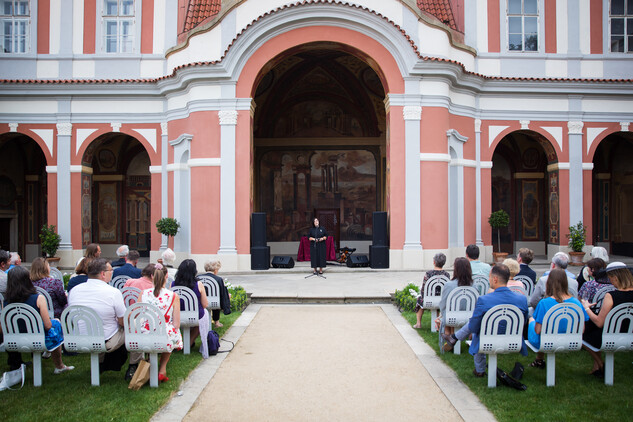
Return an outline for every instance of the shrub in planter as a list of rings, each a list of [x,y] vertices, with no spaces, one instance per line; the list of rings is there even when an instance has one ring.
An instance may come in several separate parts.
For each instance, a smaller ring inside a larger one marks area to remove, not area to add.
[[[395,302],[398,307],[399,311],[408,311],[412,312],[415,308],[416,302],[417,297],[415,297],[411,294],[410,290],[412,290],[419,294],[419,287],[413,283],[409,283],[403,290],[396,290],[394,298]]]
[[[508,213],[505,210],[501,209],[500,210],[493,212],[490,216],[488,221],[491,227],[497,230],[498,244],[498,252],[501,252],[500,247],[500,230],[509,226],[510,220]]]
[[[586,235],[586,226],[583,225],[582,221],[579,221],[577,224],[569,227],[569,234],[566,235],[569,240],[568,245],[574,252],[582,252],[585,245]]]
[[[56,231],[56,225],[48,225],[44,224],[42,228],[39,237],[41,241],[41,246],[42,252],[45,257],[54,257],[58,249],[61,242],[61,237]]]

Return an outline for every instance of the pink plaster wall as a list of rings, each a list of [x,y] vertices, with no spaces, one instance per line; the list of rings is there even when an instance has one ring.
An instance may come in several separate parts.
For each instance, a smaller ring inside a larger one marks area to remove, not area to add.
[[[387,153],[386,157],[387,163],[387,208],[389,220],[390,234],[390,249],[402,249],[404,244],[405,236],[405,180],[405,147],[404,143],[405,133],[405,123],[403,119],[403,106],[391,106],[387,114],[388,127],[387,146]]]
[[[192,230],[191,241],[191,252],[194,254],[201,254],[218,251],[220,243],[220,184],[220,167],[201,166],[201,167],[190,167],[191,181],[191,226]]]
[[[252,118],[249,110],[240,110],[238,113],[238,123],[236,129],[236,157],[240,157],[236,160],[236,186],[235,190],[236,208],[236,231],[235,235],[237,254],[250,254],[250,215],[253,209],[253,169],[254,169],[252,141]]]
[[[82,212],[81,195],[82,191],[81,182],[82,173],[71,173],[71,205],[70,203],[71,211],[71,241],[73,249],[83,249],[82,238]]]

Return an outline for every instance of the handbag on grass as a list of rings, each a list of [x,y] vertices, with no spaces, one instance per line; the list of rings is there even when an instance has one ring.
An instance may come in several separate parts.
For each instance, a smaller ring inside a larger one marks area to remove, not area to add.
[[[11,387],[21,382],[20,390],[23,387],[25,379],[25,371],[26,365],[22,364],[19,369],[14,370],[5,372],[2,377],[0,381],[0,391],[7,389],[15,390]]]
[[[139,363],[137,368],[129,384],[128,388],[132,390],[138,390],[145,384],[149,381],[150,375],[150,363],[145,360],[141,360]]]

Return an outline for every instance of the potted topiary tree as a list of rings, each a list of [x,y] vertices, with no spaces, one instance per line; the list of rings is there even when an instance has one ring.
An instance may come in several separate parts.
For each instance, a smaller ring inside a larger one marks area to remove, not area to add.
[[[583,249],[585,245],[586,237],[586,228],[580,220],[577,224],[569,227],[569,234],[566,235],[569,240],[568,244],[571,251],[569,254],[571,259],[570,264],[579,266],[583,265],[583,260],[585,253]]]
[[[169,241],[169,237],[174,237],[178,233],[180,226],[176,219],[167,217],[166,218],[162,218],[157,221],[156,226],[159,233],[168,236],[168,243]]]
[[[56,225],[48,225],[44,224],[42,228],[39,236],[41,241],[41,245],[42,255],[49,262],[51,266],[56,266],[60,258],[54,256],[58,249],[61,242],[61,237],[56,231]]]
[[[500,210],[493,212],[490,216],[488,221],[491,227],[497,230],[498,246],[498,252],[493,252],[494,262],[502,262],[507,257],[508,253],[506,252],[501,252],[500,247],[500,230],[509,226],[510,219],[508,214],[505,210],[501,209]]]

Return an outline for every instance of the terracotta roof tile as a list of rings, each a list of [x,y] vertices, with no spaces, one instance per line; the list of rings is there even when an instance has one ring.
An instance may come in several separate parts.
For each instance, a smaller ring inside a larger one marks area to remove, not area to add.
[[[437,18],[441,22],[455,30],[459,30],[457,27],[449,0],[417,0],[417,4],[420,9],[421,10]]]
[[[184,26],[184,32],[187,32],[194,28],[208,18],[209,18],[218,14],[221,8],[221,0],[190,0],[188,4]]]

